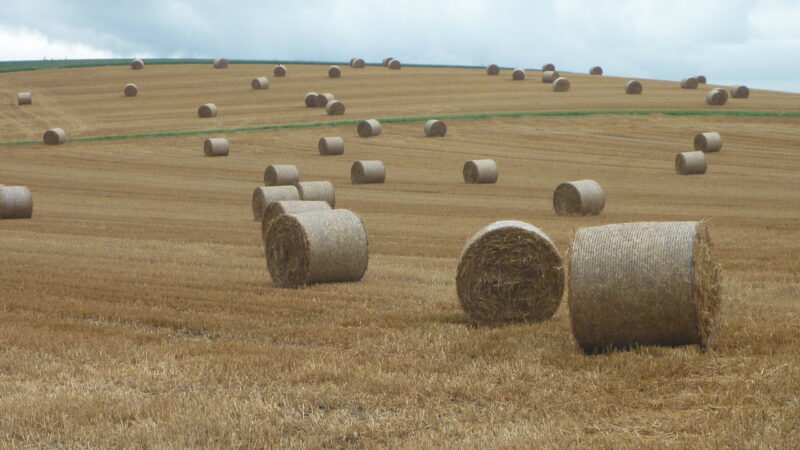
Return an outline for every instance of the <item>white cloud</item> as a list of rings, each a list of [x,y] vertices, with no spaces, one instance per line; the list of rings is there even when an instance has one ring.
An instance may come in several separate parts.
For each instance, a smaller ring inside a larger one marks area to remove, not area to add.
[[[95,48],[82,43],[55,41],[38,32],[24,28],[11,29],[0,27],[0,60],[23,60],[52,59],[79,59],[110,58],[117,57],[114,53],[107,50]]]

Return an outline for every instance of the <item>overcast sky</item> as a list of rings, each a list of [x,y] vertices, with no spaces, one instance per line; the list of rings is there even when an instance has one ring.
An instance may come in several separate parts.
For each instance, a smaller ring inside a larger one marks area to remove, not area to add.
[[[389,55],[407,63],[481,65],[496,63],[502,66],[538,67],[552,61],[560,70],[586,72],[591,65],[601,65],[608,75],[674,80],[690,75],[707,74],[710,83],[747,85],[754,88],[800,92],[800,0],[559,0],[555,1],[517,0],[400,0],[388,1],[346,0],[292,0],[249,2],[234,0],[140,0],[136,1],[78,0],[3,0],[0,9],[0,60],[163,57],[345,61],[356,55],[374,63]]]

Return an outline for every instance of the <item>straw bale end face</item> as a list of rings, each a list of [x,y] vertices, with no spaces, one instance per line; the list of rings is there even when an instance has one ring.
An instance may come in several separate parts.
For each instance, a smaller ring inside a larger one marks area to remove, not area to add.
[[[377,136],[381,134],[381,125],[379,121],[375,119],[370,119],[359,122],[357,126],[357,132],[360,137],[372,137]]]
[[[43,136],[43,140],[44,144],[49,145],[59,145],[64,144],[67,140],[67,135],[66,131],[60,128],[53,128],[46,131]]]
[[[361,69],[365,68],[366,64],[364,59],[360,58],[355,58],[350,62],[351,67],[357,69]]]
[[[17,101],[18,105],[22,106],[23,105],[31,105],[32,103],[32,93],[30,92],[21,92],[17,94]]]
[[[492,65],[487,66],[486,71],[487,75],[495,76],[500,74],[500,70],[499,66],[495,64],[490,64]]]
[[[566,92],[570,90],[571,84],[568,78],[563,77],[559,77],[553,82],[552,87],[554,92]]]
[[[442,121],[433,119],[429,120],[425,123],[424,129],[426,136],[431,137],[444,137],[447,132],[447,125]]]
[[[542,72],[549,71],[555,71],[556,69],[554,64],[551,63],[547,63],[541,66],[543,67],[541,68]]]
[[[395,59],[392,59],[388,64],[388,68],[394,70],[400,70],[402,67],[402,65],[400,61]]]
[[[562,260],[554,244],[542,231],[530,224],[518,221],[501,221],[493,223],[479,231],[470,238],[462,251],[456,275],[457,292],[461,306],[473,321],[481,323],[540,321],[550,318],[559,306],[564,292],[565,280]]]
[[[218,109],[216,105],[211,103],[210,103],[199,106],[197,113],[199,118],[209,118],[216,117],[218,113]]]
[[[318,94],[314,92],[310,92],[305,95],[304,101],[306,107],[316,107],[316,101]]]
[[[472,184],[492,184],[496,183],[499,177],[499,172],[496,163],[490,159],[486,159],[482,160],[473,160],[465,162],[462,172],[465,183]]]
[[[705,174],[707,170],[707,164],[704,152],[700,151],[695,151],[691,152],[685,152],[677,154],[675,160],[675,171],[680,175]]]
[[[274,69],[272,74],[276,77],[285,77],[287,74],[287,68],[283,65],[277,65]]]
[[[222,156],[228,156],[229,152],[229,140],[222,138],[209,138],[204,141],[204,152],[205,156],[211,157]]]
[[[269,81],[267,77],[260,77],[256,78],[251,81],[251,85],[252,89],[257,90],[268,89],[269,87]]]
[[[213,67],[217,69],[224,69],[228,67],[228,63],[227,59],[223,58],[216,58],[213,63]]]
[[[0,219],[27,219],[32,217],[33,205],[33,200],[30,192],[27,187],[21,186],[6,186],[0,185]]]
[[[742,85],[738,85],[731,88],[731,96],[734,98],[749,98],[750,94],[750,89],[746,86]]]
[[[706,152],[717,152],[721,150],[722,144],[722,136],[717,132],[706,132],[696,134],[693,142],[695,150]]]
[[[142,70],[144,67],[144,63],[142,59],[134,59],[131,64],[131,69],[134,70]]]
[[[589,72],[590,75],[603,75],[603,71],[602,67],[598,66],[595,66],[591,68]]]
[[[384,183],[386,175],[384,164],[380,161],[356,161],[351,167],[351,182],[354,184],[363,184]]]
[[[335,66],[330,66],[328,70],[328,74],[329,78],[340,78],[341,76],[341,70],[339,66],[333,65]]]
[[[636,80],[631,80],[626,83],[625,90],[626,94],[637,95],[641,94],[643,90],[642,83]]]
[[[382,60],[382,64],[384,67],[388,67],[389,63],[393,60],[395,59],[391,57],[387,57]]]
[[[521,81],[525,79],[525,75],[526,75],[524,70],[520,68],[516,68],[512,73],[512,80],[517,81]]]
[[[600,184],[593,180],[579,180],[560,184],[553,193],[553,204],[555,212],[560,216],[587,215],[599,215],[605,206],[605,194]]]
[[[136,97],[138,94],[138,87],[134,84],[127,84],[124,88],[124,95],[127,97]]]
[[[699,75],[694,78],[697,80],[698,84],[707,84],[707,77],[703,75]]]
[[[346,109],[344,104],[341,101],[335,100],[326,103],[325,108],[327,115],[343,115]]]
[[[709,91],[706,96],[706,100],[708,105],[716,106],[720,106],[725,105],[728,99],[728,94],[725,90],[716,88]]]

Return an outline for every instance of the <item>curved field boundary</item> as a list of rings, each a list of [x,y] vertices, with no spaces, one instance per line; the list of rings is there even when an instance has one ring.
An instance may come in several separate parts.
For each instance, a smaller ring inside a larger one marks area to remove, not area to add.
[[[661,115],[673,116],[740,117],[761,117],[800,118],[800,112],[748,111],[703,111],[681,110],[630,110],[608,111],[599,110],[595,111],[544,111],[476,114],[425,116],[389,118],[379,118],[380,123],[403,123],[424,122],[433,118],[441,120],[479,120],[499,118],[550,117],[572,117],[618,115],[634,116]],[[357,125],[361,120],[347,120],[341,121],[284,124],[249,127],[178,131],[170,131],[147,133],[71,138],[68,142],[87,142],[188,136],[210,134],[266,131],[288,129],[299,129],[329,127],[350,126]],[[0,146],[17,146],[41,144],[41,140],[31,141],[0,142]]]

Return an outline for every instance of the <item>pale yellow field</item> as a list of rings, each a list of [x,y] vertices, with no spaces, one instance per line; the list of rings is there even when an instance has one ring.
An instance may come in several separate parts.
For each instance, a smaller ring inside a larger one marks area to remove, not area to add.
[[[28,185],[34,197],[34,219],[0,221],[0,447],[519,447],[796,447],[800,430],[800,118],[656,115],[451,120],[446,138],[425,138],[421,123],[386,124],[379,138],[358,139],[354,126],[327,127],[43,145],[0,146],[0,185]],[[327,79],[325,66],[290,65],[286,79],[271,77],[272,66],[233,65],[225,71],[202,65],[168,65],[132,71],[125,66],[0,74],[0,142],[38,140],[48,127],[63,127],[72,138],[396,117],[527,111],[618,110],[714,110],[705,104],[706,88],[682,91],[676,82],[644,81],[644,95],[624,96],[624,79],[571,74],[572,90],[556,94],[531,71],[524,82],[512,82],[508,71],[490,78],[480,70],[423,68],[344,70],[342,79]],[[574,228],[627,221],[707,220],[724,273],[723,317],[715,342],[706,354],[695,348],[649,348],[586,357],[572,340],[565,301],[553,319],[539,324],[474,328],[458,306],[454,280],[458,254],[471,233],[501,218],[525,220],[545,230],[565,255]],[[303,180],[333,180],[339,208],[352,209],[364,219],[370,240],[370,265],[363,281],[288,290],[273,287],[266,268],[258,223],[252,221],[250,199],[268,164],[297,164]],[[597,179],[607,192],[606,210],[598,217],[558,218],[552,210],[552,191],[559,183],[584,178]],[[674,175],[674,154],[692,149],[694,133],[715,130],[724,135],[723,151],[709,155],[709,172],[701,176]],[[731,99],[723,110],[800,112],[800,95],[755,90],[749,99]],[[464,161],[477,158],[495,158],[501,171],[497,185],[465,185],[460,175]],[[350,185],[349,166],[359,159],[381,159],[388,167],[384,185]],[[334,118],[302,105],[307,91],[334,93],[347,107],[346,115]],[[320,157],[315,146],[321,136],[344,136],[345,156]],[[232,153],[226,158],[203,158],[204,138],[229,137]],[[210,101],[220,106],[217,119],[197,119],[197,106]],[[32,107],[14,106],[13,94],[26,89],[35,92]],[[251,91],[250,79],[269,75],[270,90]],[[121,91],[128,81],[140,86],[138,98],[125,98]]]

